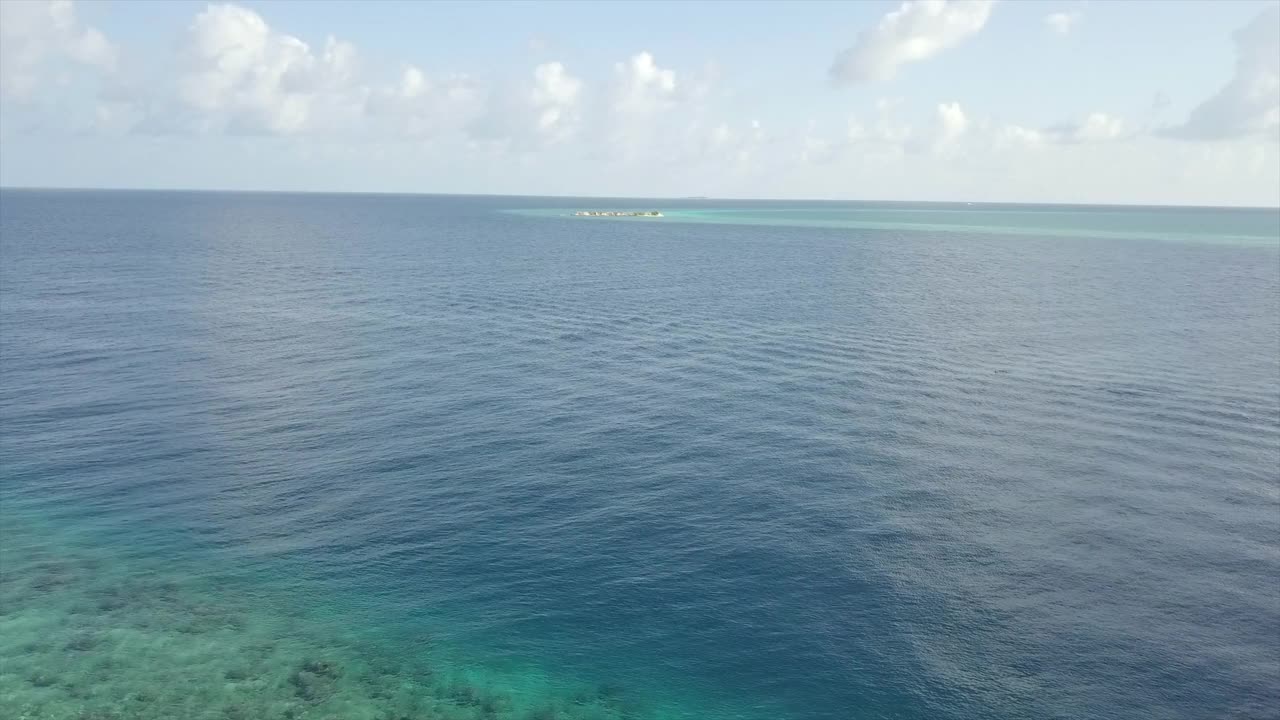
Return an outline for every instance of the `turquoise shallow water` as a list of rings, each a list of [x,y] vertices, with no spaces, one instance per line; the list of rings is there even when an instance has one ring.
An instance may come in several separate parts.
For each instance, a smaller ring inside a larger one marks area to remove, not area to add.
[[[824,205],[444,197],[1,191],[0,220],[0,716],[34,718],[706,719],[845,720],[852,718],[1267,718],[1278,704],[1280,453],[1280,237],[1276,210],[984,208]],[[563,218],[560,208],[662,208],[661,220]]]
[[[286,576],[225,566],[203,552],[184,557],[102,545],[103,529],[73,529],[59,523],[36,525],[20,518],[20,509],[7,508],[3,554],[4,571],[0,690],[7,717],[26,718],[435,718],[552,717],[581,718],[666,717],[662,705],[642,705],[619,687],[547,674],[543,668],[493,657],[471,657],[443,645],[438,638],[449,634],[441,618],[391,614],[364,597],[336,592],[331,584],[315,582],[298,569]]]
[[[1170,240],[1168,241],[1275,246],[1280,238],[1280,214],[1272,209],[1251,209],[1025,206],[1005,206],[958,204],[881,204],[827,203],[815,206],[798,203],[777,203],[772,207],[743,202],[712,208],[690,206],[690,201],[678,201],[677,207],[664,209],[662,218],[627,217],[615,218],[573,218],[582,221],[613,221],[722,224],[920,232],[959,232],[989,234],[1053,236],[1069,238]],[[595,199],[580,207],[520,209],[511,211],[529,216],[564,217],[583,209],[611,209]],[[652,209],[665,207],[663,201],[652,201]]]

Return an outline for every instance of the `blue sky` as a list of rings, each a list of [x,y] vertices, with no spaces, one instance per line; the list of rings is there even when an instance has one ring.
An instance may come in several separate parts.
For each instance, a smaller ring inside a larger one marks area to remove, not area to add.
[[[1265,205],[1280,205],[1280,5],[1273,2],[1038,2],[598,3],[86,2],[7,0],[0,4],[0,184],[12,186],[149,187],[362,191]]]

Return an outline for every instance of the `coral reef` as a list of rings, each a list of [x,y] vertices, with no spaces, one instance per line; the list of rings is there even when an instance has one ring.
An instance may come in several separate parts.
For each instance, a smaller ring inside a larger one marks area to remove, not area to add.
[[[176,568],[113,556],[110,548],[66,546],[39,542],[9,525],[0,556],[0,703],[13,720],[156,720],[180,717],[198,720],[635,720],[656,715],[639,711],[618,686],[573,686],[535,682],[488,668],[451,661],[426,639],[381,648],[376,642],[355,642],[343,615],[306,608],[281,597],[263,603],[259,588],[254,599],[210,578],[184,575]]]

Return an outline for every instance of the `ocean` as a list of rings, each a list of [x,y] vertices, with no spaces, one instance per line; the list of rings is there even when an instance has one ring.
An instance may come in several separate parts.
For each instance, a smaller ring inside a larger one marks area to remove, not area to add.
[[[0,716],[17,719],[364,720],[788,720],[1078,718],[1280,718],[1280,210],[415,196],[2,190],[0,206]],[[663,210],[664,218],[570,218],[574,209]]]

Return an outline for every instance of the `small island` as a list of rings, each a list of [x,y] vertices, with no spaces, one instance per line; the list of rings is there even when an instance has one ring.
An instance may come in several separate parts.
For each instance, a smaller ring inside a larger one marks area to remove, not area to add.
[[[604,210],[579,210],[574,213],[574,216],[591,217],[664,217],[660,211],[626,211]]]

